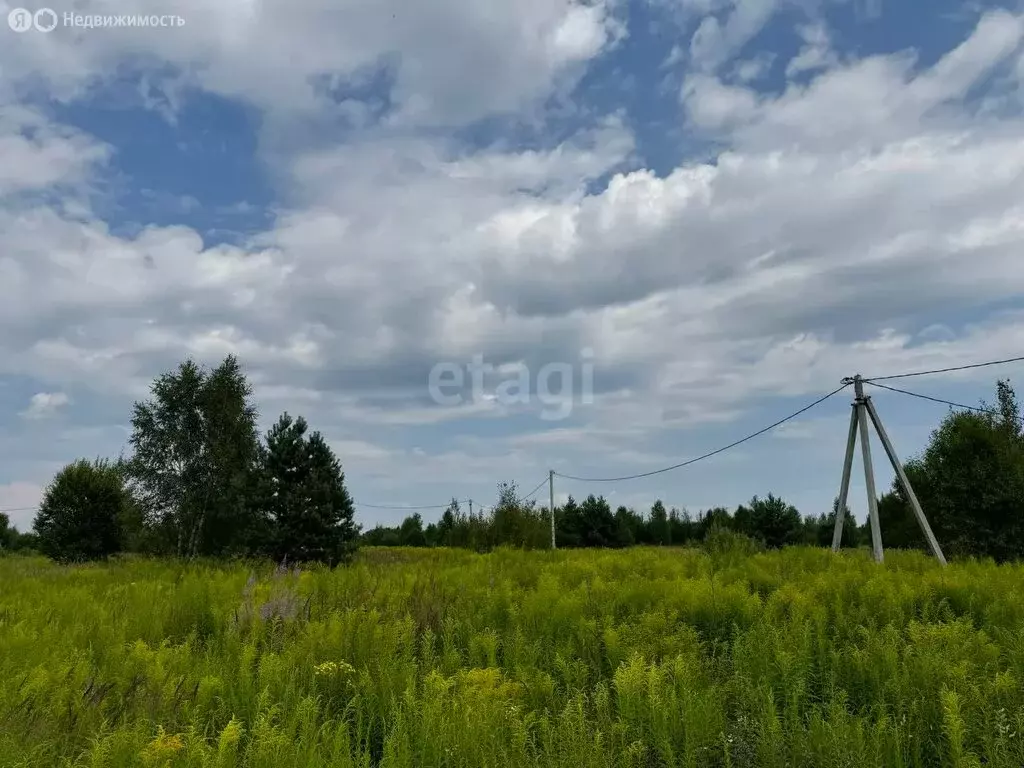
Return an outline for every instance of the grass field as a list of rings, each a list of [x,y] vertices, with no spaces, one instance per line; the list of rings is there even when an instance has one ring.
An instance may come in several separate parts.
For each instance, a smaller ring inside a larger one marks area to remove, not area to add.
[[[865,554],[796,549],[771,554],[710,556],[695,550],[637,548],[632,550],[477,554],[446,550],[365,550],[351,568],[294,573],[138,560],[63,569],[38,558],[0,557],[0,765],[7,766],[501,766],[852,766],[1024,765],[1024,567],[965,562],[941,570],[923,555],[888,552],[886,566],[875,566]]]

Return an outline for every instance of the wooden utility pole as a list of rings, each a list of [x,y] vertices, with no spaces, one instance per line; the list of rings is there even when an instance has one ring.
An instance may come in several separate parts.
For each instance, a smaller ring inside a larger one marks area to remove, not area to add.
[[[843,379],[843,383],[853,383],[855,394],[851,415],[832,546],[833,551],[838,551],[841,545],[855,444],[859,428],[867,493],[873,555],[876,562],[882,562],[884,557],[868,431],[868,419],[872,423],[880,439],[901,486],[910,503],[932,553],[943,566],[947,563],[920,505],[870,397],[864,394],[862,377],[858,374],[852,378]]]

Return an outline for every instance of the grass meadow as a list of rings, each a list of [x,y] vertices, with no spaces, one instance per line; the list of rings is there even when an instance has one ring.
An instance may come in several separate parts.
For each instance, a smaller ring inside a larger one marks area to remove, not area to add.
[[[454,550],[368,549],[350,567],[296,572],[249,566],[129,559],[67,568],[29,557],[0,557],[0,766],[245,766],[268,768],[332,766],[572,766],[1022,766],[1024,755],[1024,566],[965,561],[942,570],[923,554],[888,552],[885,566],[874,565],[866,553],[798,548],[760,555],[665,548],[637,548],[621,551],[495,552],[483,555]]]

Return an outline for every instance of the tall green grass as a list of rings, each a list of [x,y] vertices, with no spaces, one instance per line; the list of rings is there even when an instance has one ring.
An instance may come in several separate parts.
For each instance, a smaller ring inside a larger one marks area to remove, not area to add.
[[[287,572],[234,566],[135,560],[63,568],[35,558],[0,558],[0,766],[296,766],[729,766],[1021,766],[1024,758],[1024,567],[970,561],[940,569],[921,554],[891,552],[879,567],[862,553],[796,549],[773,553],[638,548],[626,551],[496,552],[486,555],[450,550],[366,550],[349,568]]]

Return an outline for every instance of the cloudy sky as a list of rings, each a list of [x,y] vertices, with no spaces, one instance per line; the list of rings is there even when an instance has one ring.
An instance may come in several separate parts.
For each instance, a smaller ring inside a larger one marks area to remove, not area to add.
[[[674,464],[755,431],[830,391],[848,374],[880,375],[1024,355],[1024,7],[1020,3],[872,0],[278,0],[91,0],[52,2],[61,23],[49,33],[0,29],[0,504],[24,530],[52,473],[77,456],[117,455],[125,445],[131,406],[157,375],[189,356],[211,364],[237,353],[256,387],[264,429],[283,411],[302,414],[333,442],[356,502],[384,506],[442,504],[453,496],[491,503],[499,480],[531,490],[551,469],[588,478],[627,475]],[[655,498],[694,511],[775,491],[809,514],[829,508],[839,482],[850,397],[844,392],[777,431],[693,467],[622,483],[557,482],[556,495],[597,493],[646,510]],[[900,453],[917,453],[946,410],[942,406],[884,391],[874,398]],[[1021,365],[905,381],[906,389],[970,404],[993,399],[995,377],[1024,375]],[[181,27],[65,27],[64,12],[86,15],[176,14]],[[475,361],[495,366],[491,374],[439,403],[430,372]],[[400,520],[404,512],[360,507],[363,525]],[[854,483],[850,505],[864,517],[863,483]],[[571,390],[549,372],[553,364],[573,372]],[[512,380],[527,384],[517,399],[504,387]]]

